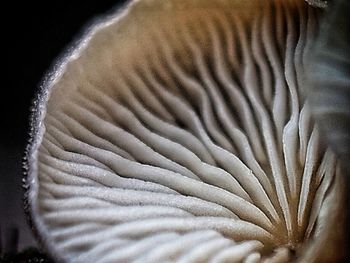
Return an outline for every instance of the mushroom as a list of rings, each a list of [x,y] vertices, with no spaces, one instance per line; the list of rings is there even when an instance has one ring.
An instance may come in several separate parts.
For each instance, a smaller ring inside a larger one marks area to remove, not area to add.
[[[341,211],[344,193],[342,171],[334,153],[321,139],[311,116],[309,102],[302,97],[307,80],[304,72],[308,53],[313,46],[323,11],[300,0],[222,0],[218,1],[202,0],[134,0],[120,11],[94,25],[75,48],[60,61],[45,81],[33,107],[32,130],[26,160],[27,206],[32,224],[43,246],[57,262],[242,262],[329,262],[342,255],[338,245],[342,243],[344,219]]]

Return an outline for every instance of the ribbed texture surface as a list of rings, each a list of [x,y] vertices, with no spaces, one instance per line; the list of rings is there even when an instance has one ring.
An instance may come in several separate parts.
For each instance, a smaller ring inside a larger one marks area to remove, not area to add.
[[[304,81],[305,53],[310,49],[318,27],[316,11],[302,1],[257,1],[252,16],[240,16],[238,11],[218,9],[185,11],[174,14],[173,22],[152,28],[141,41],[136,55],[123,65],[110,53],[110,71],[105,79],[80,73],[78,82],[72,84],[77,91],[61,100],[56,110],[48,111],[45,120],[46,129],[39,154],[40,210],[50,237],[67,260],[75,262],[258,262],[266,258],[274,262],[289,262],[294,249],[314,236],[322,227],[317,222],[319,211],[334,179],[336,164],[334,155],[320,145],[319,135],[310,117],[308,104],[301,100],[301,91]],[[92,63],[98,72],[100,66]],[[84,63],[79,68],[84,73]]]

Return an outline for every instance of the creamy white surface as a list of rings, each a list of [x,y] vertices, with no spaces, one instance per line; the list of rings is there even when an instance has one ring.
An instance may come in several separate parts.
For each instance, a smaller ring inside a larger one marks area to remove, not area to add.
[[[114,30],[109,29],[106,39],[109,49],[92,42],[95,46],[76,59],[51,97],[45,119],[45,133],[39,152],[39,198],[40,214],[47,229],[47,234],[67,261],[78,262],[259,262],[288,262],[294,249],[314,236],[321,227],[317,220],[325,198],[331,189],[336,173],[336,161],[333,153],[322,146],[317,129],[311,119],[308,104],[301,99],[306,53],[310,49],[318,27],[318,12],[301,1],[253,1],[244,8],[203,8],[178,10],[174,13],[166,9],[149,13],[160,16],[154,21],[139,15],[135,28],[145,25],[141,34],[130,31],[131,38],[124,38],[119,51],[118,37],[110,37]]]

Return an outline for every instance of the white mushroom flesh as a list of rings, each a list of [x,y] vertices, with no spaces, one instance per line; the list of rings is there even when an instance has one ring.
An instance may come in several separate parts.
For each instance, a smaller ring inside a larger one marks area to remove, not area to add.
[[[41,236],[62,260],[73,262],[289,262],[302,247],[320,236],[326,225],[322,215],[327,213],[340,192],[339,173],[335,156],[321,141],[318,131],[311,118],[307,101],[302,100],[305,59],[317,33],[320,11],[301,0],[270,1],[170,1],[155,0],[151,1],[136,1],[119,15],[97,26],[64,66],[63,73],[53,82],[43,124],[45,128],[38,152],[37,220]]]

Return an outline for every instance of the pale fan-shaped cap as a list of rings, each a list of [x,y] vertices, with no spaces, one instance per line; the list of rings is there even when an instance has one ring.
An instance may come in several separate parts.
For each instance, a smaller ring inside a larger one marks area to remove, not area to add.
[[[314,262],[335,260],[341,253],[335,249],[342,235],[341,213],[343,190],[341,172],[334,154],[322,140],[310,115],[309,102],[302,99],[307,55],[314,43],[322,11],[301,0],[168,0],[137,0],[93,26],[78,45],[57,66],[44,84],[34,106],[32,132],[27,157],[27,201],[33,225],[44,247],[56,261],[71,262],[288,262],[292,260]],[[336,226],[340,233],[329,238],[329,228]],[[326,248],[331,251],[320,259],[319,251]]]

